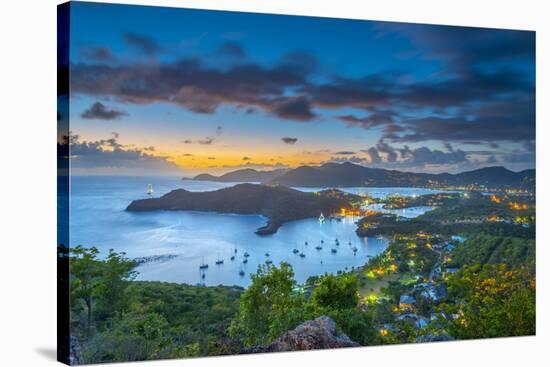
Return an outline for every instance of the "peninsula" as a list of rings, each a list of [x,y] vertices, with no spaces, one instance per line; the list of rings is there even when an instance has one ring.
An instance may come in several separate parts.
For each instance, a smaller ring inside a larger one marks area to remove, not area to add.
[[[137,212],[161,210],[170,210],[175,211],[180,210],[243,214],[256,214],[265,216],[268,220],[267,224],[255,232],[260,235],[274,234],[282,224],[289,221],[317,217],[322,213],[326,215],[340,211],[342,208],[351,209],[353,201],[357,201],[360,197],[337,190],[327,190],[315,193],[303,192],[279,185],[275,186],[245,183],[218,190],[205,192],[192,192],[182,189],[174,190],[158,198],[135,200],[127,207],[128,211]]]

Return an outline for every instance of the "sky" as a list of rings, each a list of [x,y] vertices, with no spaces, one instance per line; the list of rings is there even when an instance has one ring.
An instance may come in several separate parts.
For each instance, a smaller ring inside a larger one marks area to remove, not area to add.
[[[71,161],[73,174],[103,174],[144,175],[163,174],[192,175],[205,172],[220,174],[242,168],[267,170],[337,162],[350,162],[366,166],[420,172],[460,172],[488,166],[503,166],[516,171],[535,167],[535,32],[443,26],[154,7],[72,2],[71,6],[70,45],[70,99]]]

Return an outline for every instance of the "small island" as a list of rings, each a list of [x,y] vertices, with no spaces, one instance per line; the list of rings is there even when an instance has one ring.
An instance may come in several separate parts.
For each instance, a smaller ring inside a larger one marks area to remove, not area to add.
[[[174,190],[158,198],[134,200],[125,210],[136,212],[163,210],[169,210],[174,211],[181,210],[241,214],[255,214],[265,216],[269,221],[255,232],[259,235],[267,235],[275,233],[283,223],[295,220],[318,217],[322,213],[329,215],[345,209],[352,209],[354,204],[361,200],[358,196],[337,190],[326,190],[315,193],[302,192],[287,187],[245,183],[218,190],[205,192],[192,192],[182,189]]]

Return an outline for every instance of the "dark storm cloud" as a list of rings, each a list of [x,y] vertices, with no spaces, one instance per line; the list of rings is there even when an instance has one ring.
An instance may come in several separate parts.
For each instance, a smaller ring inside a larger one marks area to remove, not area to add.
[[[138,50],[146,55],[150,56],[155,54],[160,49],[157,43],[151,38],[147,36],[131,32],[127,32],[123,34],[123,39],[126,44]]]
[[[350,155],[357,154],[353,151],[338,151],[333,154],[337,155]]]
[[[510,154],[503,156],[504,161],[510,163],[534,163],[535,161],[535,157],[534,153],[530,152],[525,153],[523,152],[521,152]]]
[[[392,96],[391,91],[392,84],[386,79],[387,75],[375,75],[357,79],[343,78],[339,77],[332,80],[328,83],[317,85],[309,85],[305,88],[316,106],[328,108],[353,107],[363,109],[369,109],[374,107],[388,104]]]
[[[443,59],[455,70],[460,70],[467,65],[479,65],[492,62],[522,59],[535,59],[535,32],[508,30],[491,30],[482,28],[427,25],[416,25],[412,27],[407,27],[402,24],[391,24],[387,23],[382,27],[392,28],[412,39],[418,47],[423,48],[426,55]]]
[[[309,121],[315,117],[311,110],[311,104],[306,98],[302,97],[286,97],[275,103],[270,111],[277,116],[286,119],[302,121]]]
[[[297,96],[284,96],[288,88],[304,86],[304,76],[291,70],[278,67],[266,68],[255,64],[238,65],[225,70],[218,70],[206,67],[197,59],[186,59],[173,63],[161,63],[157,65],[142,64],[121,66],[76,64],[72,69],[72,85],[74,92],[101,96],[106,95],[115,97],[125,102],[140,104],[159,102],[174,103],[195,112],[208,114],[215,112],[220,105],[227,104],[246,110],[251,108],[260,109],[270,114],[289,119],[306,120],[314,118],[309,103],[305,98]]]
[[[345,115],[337,117],[351,126],[359,126],[364,128],[368,128],[380,126],[388,127],[391,126],[398,126],[394,124],[397,115],[395,112],[388,110],[369,110],[369,115],[365,117],[358,117],[351,115]],[[392,132],[396,128],[391,128]]]
[[[483,141],[487,144],[502,141],[534,139],[534,33],[507,31],[491,31],[469,28],[394,25],[389,30],[402,33],[412,41],[422,58],[435,59],[441,61],[441,70],[425,79],[417,79],[400,71],[388,71],[353,78],[335,74],[317,78],[311,77],[319,71],[316,58],[311,54],[301,51],[285,54],[274,64],[269,66],[253,63],[239,44],[234,42],[222,44],[218,52],[221,58],[245,58],[243,62],[235,65],[220,63],[223,67],[215,67],[198,57],[169,62],[118,65],[81,63],[72,65],[72,89],[75,93],[113,97],[125,103],[145,104],[158,102],[171,103],[197,113],[213,114],[222,106],[227,105],[247,113],[260,111],[281,119],[307,122],[319,118],[322,110],[354,109],[358,110],[336,118],[348,125],[367,129],[379,128],[383,137],[391,141],[411,142],[431,140],[458,141]],[[147,54],[157,52],[159,48],[149,37],[128,33],[123,36],[127,43]]]
[[[239,59],[243,59],[247,57],[246,53],[239,43],[233,42],[225,42],[220,46],[216,52],[217,55],[221,57],[227,57]]]
[[[87,62],[111,62],[116,60],[116,58],[110,49],[106,47],[94,46],[86,46],[88,47],[83,47],[79,49],[79,57],[82,61]]]
[[[412,165],[421,166],[430,164],[433,165],[455,164],[468,162],[468,161],[465,151],[459,150],[448,152],[441,151],[436,149],[432,150],[427,147],[422,147],[410,150],[407,146],[401,152],[405,162]]]
[[[510,94],[527,93],[533,90],[528,82],[518,72],[504,71],[488,73],[473,72],[462,77],[438,82],[421,82],[405,86],[390,82],[391,75],[379,75],[356,79],[335,78],[328,83],[314,84],[306,79],[307,74],[281,65],[268,68],[253,64],[240,65],[224,70],[208,69],[198,59],[187,59],[172,63],[163,63],[156,65],[137,65],[119,66],[78,64],[73,66],[73,87],[76,92],[97,95],[110,95],[132,103],[168,102],[178,104],[198,113],[214,113],[221,104],[231,104],[238,108],[253,109],[258,108],[283,119],[306,121],[316,118],[313,107],[332,109],[354,107],[370,112],[368,117],[361,118],[349,114],[339,118],[347,123],[367,128],[374,126],[392,126],[393,131],[397,129],[396,119],[398,112],[387,107],[404,105],[410,108],[445,107],[461,106],[474,101],[493,100],[503,93]],[[285,95],[290,87],[300,94],[290,96]]]
[[[82,112],[81,117],[85,119],[93,119],[112,120],[116,120],[128,115],[126,112],[110,108],[106,106],[100,102],[96,102],[90,107],[86,110]]]
[[[429,165],[454,165],[471,163],[466,152],[459,149],[455,149],[448,144],[445,151],[423,147],[412,149],[406,146],[400,148],[392,146],[381,139],[376,145],[361,151],[368,157],[368,161],[371,165],[378,166],[382,166],[394,168],[420,168]]]
[[[286,137],[281,138],[281,139],[285,144],[289,144],[291,145],[295,144],[298,140],[298,138]]]
[[[287,54],[282,57],[280,63],[280,68],[283,69],[289,70],[289,71],[302,73],[307,75],[317,70],[318,66],[318,62],[314,55],[310,53],[303,51],[295,51]]]
[[[333,156],[327,162],[339,163],[343,163],[348,162],[359,164],[369,163],[368,159],[363,157],[353,156],[349,157],[347,156],[343,157],[339,157]],[[316,165],[318,163],[314,162],[310,162],[310,164]]]
[[[528,101],[519,100],[515,103],[509,102],[500,102],[490,103],[468,111],[472,118],[456,117],[445,118],[439,117],[430,117],[406,120],[401,124],[411,132],[399,134],[394,133],[385,135],[393,141],[414,142],[430,140],[457,141],[529,141],[535,139],[535,115],[534,100]],[[498,144],[491,143],[492,147],[498,147]]]

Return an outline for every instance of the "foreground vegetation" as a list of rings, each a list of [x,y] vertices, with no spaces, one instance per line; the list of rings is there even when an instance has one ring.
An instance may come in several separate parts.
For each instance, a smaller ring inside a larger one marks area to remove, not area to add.
[[[490,197],[465,198],[456,195],[447,198],[443,207],[412,220],[404,221],[390,215],[370,215],[360,221],[358,232],[375,230],[391,237],[388,249],[364,266],[349,272],[312,277],[304,284],[297,283],[291,266],[285,263],[261,266],[251,277],[251,285],[246,289],[225,286],[209,287],[156,282],[136,281],[136,262],[118,253],[99,254],[98,249],[77,247],[70,250],[71,329],[81,346],[83,363],[130,361],[243,353],[255,346],[268,344],[305,321],[324,315],[334,319],[339,329],[360,345],[372,345],[535,334],[536,297],[534,208],[531,203],[519,208]],[[517,217],[529,218],[518,222]],[[433,196],[422,200],[436,200]]]
[[[135,281],[134,262],[117,253],[111,251],[105,259],[100,260],[98,251],[94,248],[89,249],[78,247],[72,250],[70,283],[71,289],[71,321],[73,332],[81,342],[82,356],[85,363],[113,362],[226,354],[232,352],[228,332],[231,320],[238,311],[239,299],[242,289],[237,287],[201,287],[169,283]]]

